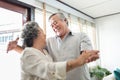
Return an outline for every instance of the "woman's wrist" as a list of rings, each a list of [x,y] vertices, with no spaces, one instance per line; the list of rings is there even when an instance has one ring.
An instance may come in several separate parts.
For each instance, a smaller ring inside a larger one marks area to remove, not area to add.
[[[71,60],[67,62],[67,71],[71,70],[79,66],[80,64],[78,63],[82,63],[77,61],[79,60],[75,59],[73,60]]]

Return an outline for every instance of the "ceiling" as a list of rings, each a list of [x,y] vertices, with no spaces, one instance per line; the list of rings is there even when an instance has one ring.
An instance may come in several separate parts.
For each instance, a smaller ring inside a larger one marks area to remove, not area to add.
[[[92,17],[94,19],[106,16],[108,16],[116,14],[120,14],[120,0],[57,0],[57,1],[66,5],[72,8],[77,10],[78,11],[83,13],[90,17]]]

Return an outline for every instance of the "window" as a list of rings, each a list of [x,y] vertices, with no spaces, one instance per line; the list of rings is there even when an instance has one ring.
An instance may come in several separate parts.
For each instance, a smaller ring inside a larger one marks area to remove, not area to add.
[[[80,32],[80,29],[78,19],[77,17],[71,15],[70,17],[71,19],[71,23],[69,27],[69,28],[72,32],[76,32],[76,33]]]
[[[11,2],[0,1],[0,66],[1,64],[0,71],[0,76],[1,74],[0,80],[20,80],[20,54],[19,54],[14,51],[10,51],[8,55],[6,52],[6,50],[8,41],[10,41],[16,39],[16,37],[20,36],[20,32],[22,28],[23,23],[27,21],[28,15],[27,17],[28,13],[27,15],[27,9],[22,7],[15,4],[9,3]],[[20,42],[19,44],[21,44]]]
[[[35,9],[35,20],[39,25],[42,29],[44,29],[43,26],[43,15],[41,10],[39,9]]]

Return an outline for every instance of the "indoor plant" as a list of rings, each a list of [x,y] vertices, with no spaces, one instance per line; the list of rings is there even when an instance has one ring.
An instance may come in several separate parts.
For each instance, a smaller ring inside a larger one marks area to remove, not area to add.
[[[111,72],[105,68],[102,68],[102,67],[98,65],[99,66],[93,67],[95,68],[90,68],[90,76],[96,80],[102,80],[103,78],[104,77],[110,74],[111,74]]]

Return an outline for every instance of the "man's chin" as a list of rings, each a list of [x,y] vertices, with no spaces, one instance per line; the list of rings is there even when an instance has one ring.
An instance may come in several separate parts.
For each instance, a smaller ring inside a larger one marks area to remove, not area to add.
[[[61,36],[60,33],[56,33],[56,35],[60,37]]]

